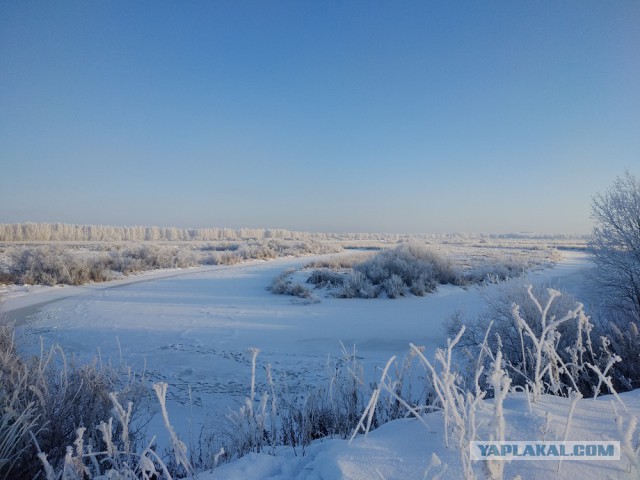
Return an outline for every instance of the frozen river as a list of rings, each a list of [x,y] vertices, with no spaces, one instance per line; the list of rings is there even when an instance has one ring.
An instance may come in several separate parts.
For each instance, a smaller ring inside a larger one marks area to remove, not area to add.
[[[103,360],[122,361],[139,369],[145,367],[152,381],[163,380],[169,384],[174,413],[189,402],[189,389],[194,406],[206,412],[233,406],[248,390],[250,371],[248,348],[259,347],[259,365],[271,364],[276,378],[286,381],[290,387],[311,384],[326,377],[327,358],[341,356],[341,343],[351,350],[354,345],[370,376],[392,356],[406,353],[410,342],[426,346],[428,352],[445,341],[442,321],[458,309],[471,316],[483,307],[481,289],[440,286],[436,292],[420,298],[411,296],[395,300],[321,298],[320,303],[304,304],[291,297],[272,295],[266,289],[274,277],[287,268],[298,267],[308,262],[309,258],[279,260],[226,267],[205,267],[191,270],[159,272],[104,284],[36,290],[30,293],[15,291],[4,301],[5,319],[19,323],[19,343],[25,351],[37,352],[40,335],[46,344],[60,344],[67,354],[86,360],[100,351]],[[585,253],[566,251],[564,260],[554,267],[529,274],[530,282],[548,282],[574,292],[579,291],[587,261]]]

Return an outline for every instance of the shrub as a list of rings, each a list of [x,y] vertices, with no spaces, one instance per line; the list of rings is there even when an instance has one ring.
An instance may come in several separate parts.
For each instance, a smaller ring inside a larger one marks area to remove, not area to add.
[[[252,372],[248,395],[236,410],[223,419],[218,418],[205,428],[195,451],[194,462],[198,468],[212,468],[221,460],[230,461],[251,452],[273,452],[278,445],[290,446],[296,451],[301,448],[303,456],[306,447],[315,439],[336,436],[347,439],[356,425],[364,406],[364,399],[371,393],[364,381],[363,367],[355,351],[349,352],[343,346],[342,357],[327,362],[327,374],[325,380],[315,385],[306,385],[290,388],[285,379],[277,382],[273,377],[270,365],[265,366],[266,381],[261,384],[265,389],[261,392],[256,372],[258,368],[257,359],[258,349],[249,349]]]
[[[448,259],[444,258],[427,248],[416,244],[405,244],[393,249],[383,250],[374,255],[370,254],[334,258],[328,261],[310,263],[307,267],[315,267],[307,281],[317,287],[342,287],[334,295],[340,298],[376,298],[383,290],[390,299],[405,295],[407,289],[412,295],[421,296],[434,290],[438,283],[453,283],[459,286],[463,281]]]
[[[640,387],[640,335],[638,324],[629,320],[627,316],[616,316],[613,312],[603,318],[600,313],[596,321],[596,334],[601,340],[601,349],[605,355],[617,355],[625,361],[616,363],[611,372],[614,386],[619,391],[626,391],[635,389]]]
[[[433,279],[424,274],[420,274],[417,278],[413,279],[409,287],[409,291],[416,296],[423,296],[432,291],[435,290],[436,286]]]
[[[515,279],[496,287],[495,293],[485,297],[487,308],[474,319],[464,320],[459,312],[444,322],[448,336],[464,326],[465,330],[458,345],[467,361],[467,378],[475,370],[477,361],[482,355],[481,349],[486,348],[494,354],[500,350],[506,364],[511,369],[514,386],[525,386],[531,384],[544,393],[566,394],[569,388],[579,389],[585,395],[592,393],[593,373],[583,368],[587,361],[595,365],[606,363],[611,354],[593,347],[591,337],[594,326],[584,313],[582,305],[572,295],[541,286],[527,286]],[[538,373],[545,368],[548,375],[543,386],[539,385],[543,378]]]
[[[106,264],[103,258],[87,258],[80,254],[74,254],[59,246],[51,246],[49,247],[37,247],[13,252],[11,275],[13,281],[17,283],[30,284],[54,285],[61,284],[78,285],[92,281],[103,281],[111,279],[111,272],[106,268]]]
[[[343,290],[337,295],[344,298],[373,298],[378,296],[381,291],[385,291],[389,298],[397,298],[403,295],[407,289],[414,295],[421,296],[434,290],[438,283],[450,283],[461,284],[460,279],[450,261],[438,255],[429,249],[420,245],[408,244],[392,249],[382,251],[360,263],[356,263],[353,267],[352,273],[343,280]]]
[[[341,249],[314,240],[304,241],[291,241],[271,239],[213,246],[196,247],[191,245],[141,244],[101,244],[93,247],[88,251],[83,247],[73,247],[61,245],[53,245],[41,247],[15,247],[7,252],[8,265],[0,264],[0,282],[50,285],[65,284],[74,285],[111,280],[116,272],[127,275],[150,270],[165,268],[187,268],[203,264],[208,265],[231,265],[250,260],[267,260],[289,255],[298,256],[312,254],[334,253]]]
[[[338,287],[343,285],[345,279],[345,275],[331,270],[327,268],[318,268],[313,270],[311,274],[307,280],[307,282],[314,285],[319,288],[323,288],[330,287],[328,288]]]
[[[487,263],[473,267],[463,275],[465,283],[476,284],[486,282],[497,283],[495,282],[520,277],[526,271],[527,267],[525,263],[512,259],[501,260],[496,260],[495,262]]]
[[[274,280],[268,290],[275,294],[293,296],[305,299],[313,299],[314,297],[311,291],[303,285],[292,281],[290,277],[296,270],[286,270]]]
[[[597,288],[598,297],[608,309],[626,314],[632,322],[640,324],[640,181],[627,171],[622,178],[617,178],[612,187],[603,194],[595,195],[592,204],[592,215],[595,220],[595,224],[589,245],[596,267],[593,271],[592,280]]]
[[[405,285],[404,281],[397,274],[392,274],[389,278],[385,279],[382,285],[385,292],[389,298],[394,299],[404,295]]]
[[[352,253],[345,255],[336,256],[326,259],[316,260],[305,265],[305,268],[321,268],[333,270],[350,269],[354,267],[354,265],[361,263],[374,255],[374,252],[360,252],[356,253]]]
[[[197,255],[189,249],[182,249],[168,246],[144,245],[123,248],[119,246],[114,247],[108,254],[92,252],[74,252],[61,246],[54,246],[29,248],[13,252],[11,278],[15,283],[53,285],[61,284],[79,285],[91,282],[101,282],[113,279],[113,272],[118,272],[126,275],[152,269],[165,268],[184,268],[198,265]]]
[[[207,248],[208,251],[215,250],[202,261],[206,264],[234,265],[243,261],[254,260],[267,260],[287,256],[301,256],[311,254],[337,253],[340,249],[314,240],[302,241],[289,241],[277,239],[272,239],[268,240],[250,241],[242,244],[234,244],[225,249],[221,246],[216,248]]]
[[[401,246],[394,249],[383,251],[370,259],[354,267],[354,269],[363,273],[374,284],[378,285],[382,283],[393,275],[398,276],[407,287],[419,279],[424,283],[426,279],[434,283],[457,283],[457,276],[450,262],[425,247],[411,244]]]
[[[7,462],[0,462],[0,473],[10,478],[34,478],[40,470],[40,465],[33,461],[39,449],[45,451],[53,468],[60,468],[64,463],[68,445],[73,445],[78,427],[97,425],[109,417],[112,406],[111,392],[118,391],[121,401],[132,401],[139,406],[144,395],[143,379],[133,376],[128,372],[121,372],[97,362],[76,366],[74,362],[70,362],[59,347],[53,347],[39,356],[23,360],[16,352],[13,333],[11,327],[3,326],[0,331],[0,406],[2,413],[0,424],[0,445],[12,445],[6,455]],[[141,439],[141,429],[146,419],[140,410],[133,410],[131,414],[132,424],[129,434],[130,444],[136,446]],[[88,430],[84,442],[100,449],[100,434],[96,429]]]
[[[594,264],[589,273],[589,279],[599,334],[607,338],[606,350],[623,358],[624,362],[616,363],[611,372],[616,388],[627,390],[640,387],[640,283],[640,180],[627,171],[622,177],[618,177],[607,191],[594,197],[592,203],[592,213],[595,223],[589,245]]]
[[[52,465],[48,454],[38,449],[37,456],[47,480],[83,480],[87,478],[106,479],[119,479],[170,480],[175,477],[190,476],[193,472],[187,456],[186,445],[177,437],[169,419],[166,404],[167,383],[158,383],[153,385],[160,407],[165,426],[169,435],[172,457],[167,463],[154,450],[153,441],[137,448],[131,440],[130,430],[133,405],[130,401],[125,406],[118,399],[116,394],[112,393],[110,397],[113,406],[112,414],[107,421],[102,421],[94,429],[100,433],[100,443],[87,442],[84,435],[87,430],[84,426],[75,430],[75,439],[72,446],[67,446],[62,466]]]
[[[358,271],[350,271],[343,282],[343,288],[336,293],[336,297],[341,298],[377,298],[380,292],[380,287],[375,286],[364,274]]]
[[[113,270],[122,273],[126,275],[142,271],[163,268],[186,268],[198,265],[198,259],[195,253],[188,249],[167,246],[149,245],[140,245],[114,250],[109,253],[109,267]]]

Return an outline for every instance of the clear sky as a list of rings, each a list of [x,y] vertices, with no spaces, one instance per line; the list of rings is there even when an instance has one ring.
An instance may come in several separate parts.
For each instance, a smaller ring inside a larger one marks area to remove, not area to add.
[[[625,168],[640,175],[640,1],[303,1],[51,1],[3,0],[0,4],[0,223],[30,221],[128,225],[266,227],[316,231],[438,232],[453,231],[498,232],[529,231],[588,233],[591,195],[606,188]]]

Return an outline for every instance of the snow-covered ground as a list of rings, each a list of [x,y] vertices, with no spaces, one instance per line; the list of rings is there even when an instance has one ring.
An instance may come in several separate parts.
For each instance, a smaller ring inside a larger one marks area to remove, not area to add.
[[[189,386],[196,402],[212,408],[221,400],[246,395],[248,379],[248,347],[261,348],[259,364],[271,363],[275,373],[287,374],[290,381],[312,382],[315,375],[324,376],[327,356],[340,356],[342,343],[349,348],[355,346],[366,367],[371,370],[384,365],[390,356],[406,352],[410,342],[426,346],[428,352],[444,341],[443,320],[458,309],[470,315],[482,308],[483,302],[479,287],[462,288],[447,285],[424,297],[408,297],[396,300],[323,298],[320,303],[308,304],[299,299],[271,294],[265,289],[282,270],[301,266],[310,260],[289,258],[234,266],[204,267],[186,270],[158,271],[111,282],[78,287],[21,287],[35,292],[15,292],[3,302],[6,320],[19,322],[22,346],[38,345],[37,336],[42,336],[46,343],[59,343],[67,353],[86,358],[100,349],[103,358],[119,359],[120,350],[126,363],[139,367],[145,364],[153,379],[167,381],[174,395],[186,402]],[[578,252],[567,252],[565,260],[555,268],[535,272],[530,275],[532,281],[548,281],[574,288],[577,274],[584,266],[585,256]]]
[[[347,440],[335,439],[318,440],[308,447],[304,456],[290,448],[284,449],[275,456],[264,454],[250,454],[232,463],[220,466],[212,471],[198,476],[199,480],[242,480],[251,479],[274,480],[357,480],[384,479],[388,480],[433,479],[464,479],[459,450],[444,445],[444,424],[441,412],[424,416],[428,428],[414,418],[392,421],[369,433],[367,437],[359,434],[350,445]],[[537,404],[531,404],[531,413],[525,394],[511,394],[504,402],[507,441],[528,441],[537,440],[558,441],[563,439],[569,413],[570,400],[544,395]],[[617,441],[621,440],[616,421],[620,414],[623,420],[622,431],[628,430],[631,415],[640,416],[640,390],[619,395],[630,414],[610,396],[578,400],[566,438],[570,441]],[[599,480],[604,479],[637,480],[638,470],[629,471],[629,460],[623,452],[620,460],[522,460],[505,463],[504,478],[528,480],[563,479]],[[478,412],[479,432],[484,438],[493,414],[492,401]],[[474,474],[479,478],[491,478],[485,473],[483,461],[472,462]],[[437,455],[441,465],[430,468],[433,453]]]
[[[167,381],[170,394],[169,411],[181,436],[195,435],[205,418],[226,412],[248,393],[250,377],[249,347],[260,347],[259,365],[271,364],[276,377],[293,388],[326,378],[327,356],[340,357],[342,343],[349,349],[355,346],[369,378],[375,378],[390,356],[406,354],[410,342],[425,346],[427,357],[446,339],[441,322],[458,309],[471,316],[483,307],[482,289],[495,288],[440,286],[435,293],[422,297],[363,299],[321,298],[320,303],[307,303],[300,299],[269,294],[266,288],[277,275],[289,268],[298,268],[311,260],[287,258],[266,262],[156,272],[84,287],[13,287],[4,290],[4,321],[17,321],[22,349],[35,352],[41,335],[47,344],[59,343],[66,352],[85,359],[100,351],[102,358],[121,359],[137,368],[145,367],[151,379]],[[435,419],[432,433],[412,421],[395,422],[371,433],[367,440],[357,439],[349,449],[339,439],[312,444],[304,458],[294,458],[292,451],[277,458],[250,456],[220,470],[217,478],[375,478],[377,468],[381,478],[421,478],[432,450],[446,458],[449,452],[442,449],[441,427]],[[545,282],[578,293],[587,260],[585,253],[569,251],[557,266],[529,273],[530,283]],[[529,438],[525,433],[535,419],[524,416],[515,422],[524,429],[513,438]],[[513,416],[524,415],[524,409],[514,407]],[[561,402],[556,409],[569,405]],[[638,398],[628,395],[633,403]],[[558,409],[553,415],[563,416]]]

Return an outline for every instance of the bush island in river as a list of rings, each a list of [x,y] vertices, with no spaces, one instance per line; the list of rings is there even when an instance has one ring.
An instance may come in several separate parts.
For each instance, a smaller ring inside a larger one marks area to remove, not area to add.
[[[423,296],[435,290],[438,285],[447,284],[462,286],[490,281],[494,282],[521,275],[530,265],[508,259],[497,261],[491,259],[482,264],[466,269],[459,265],[455,265],[452,259],[445,255],[438,253],[433,247],[412,242],[364,256],[360,255],[339,258],[331,262],[315,262],[309,265],[312,269],[306,281],[316,287],[329,289],[334,296],[341,298],[376,298],[383,294],[393,299],[408,295]],[[284,272],[273,284],[288,285],[288,289],[271,287],[272,293],[291,294],[295,286],[290,278],[293,272]]]

